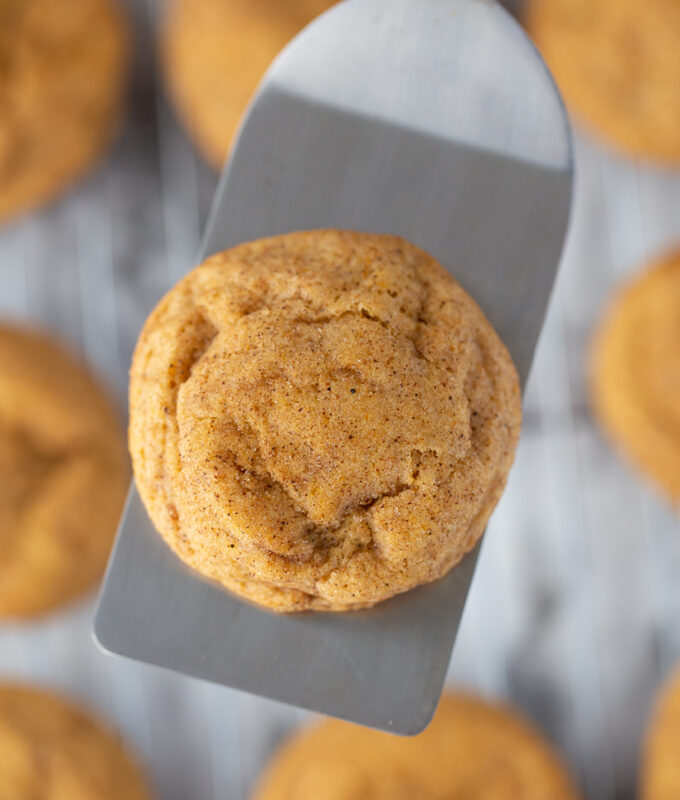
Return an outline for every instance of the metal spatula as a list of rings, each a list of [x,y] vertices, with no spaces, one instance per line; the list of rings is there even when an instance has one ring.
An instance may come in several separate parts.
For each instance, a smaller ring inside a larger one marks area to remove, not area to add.
[[[399,234],[435,255],[479,302],[510,350],[525,381],[558,264],[569,215],[572,175],[570,136],[561,100],[537,52],[511,17],[492,0],[346,0],[309,25],[275,61],[258,90],[216,194],[200,258],[243,241],[295,230],[331,227]],[[151,524],[133,488],[105,581],[95,619],[95,636],[105,650],[285,702],[398,733],[414,734],[427,724],[436,707],[477,558],[476,550],[446,577],[369,610],[343,614],[275,615],[248,605],[189,570],[168,549]]]

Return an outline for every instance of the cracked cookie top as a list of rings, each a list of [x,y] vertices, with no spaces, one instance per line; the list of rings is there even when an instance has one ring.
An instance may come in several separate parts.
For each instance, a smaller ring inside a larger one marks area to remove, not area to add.
[[[122,431],[106,398],[86,370],[65,351],[42,334],[4,325],[0,327],[0,617],[25,617],[47,611],[90,589],[103,572],[125,495],[129,475]]]
[[[520,394],[511,358],[477,305],[441,266],[419,249],[396,237],[318,230],[248,243],[209,258],[166,295],[144,326],[133,360],[130,390],[130,445],[139,492],[158,530],[184,561],[241,595],[277,610],[338,610],[368,606],[443,575],[475,545],[502,490],[513,458],[520,427]]]
[[[128,67],[128,34],[117,0],[0,0],[0,219],[25,211],[49,200],[85,172],[111,142],[121,118]]]

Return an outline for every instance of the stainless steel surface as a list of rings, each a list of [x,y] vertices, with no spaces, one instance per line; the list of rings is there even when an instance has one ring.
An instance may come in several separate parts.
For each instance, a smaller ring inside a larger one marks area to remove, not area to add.
[[[566,229],[571,195],[571,149],[565,114],[551,80],[533,47],[512,19],[497,4],[469,0],[347,0],[314,22],[278,58],[260,87],[215,200],[202,250],[203,256],[245,240],[293,230],[330,227],[397,233],[425,248],[439,259],[477,299],[511,350],[525,381],[547,305]],[[248,605],[189,571],[164,547],[134,491],[108,570],[95,621],[96,638],[105,650],[288,703],[400,733],[416,733],[426,725],[436,707],[474,569],[476,552],[440,581],[369,610],[343,615],[276,616]]]

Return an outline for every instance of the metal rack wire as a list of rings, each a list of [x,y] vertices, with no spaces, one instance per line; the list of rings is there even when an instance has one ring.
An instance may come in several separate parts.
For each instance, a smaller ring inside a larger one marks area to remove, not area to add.
[[[577,137],[578,175],[572,229],[526,397],[523,439],[509,486],[489,529],[449,672],[449,682],[508,700],[526,711],[565,754],[590,799],[605,800],[635,797],[635,773],[640,738],[655,687],[680,656],[680,527],[678,516],[609,449],[589,418],[584,373],[588,337],[599,310],[615,284],[659,251],[680,241],[680,176],[621,160],[581,135]],[[127,366],[140,324],[163,291],[191,266],[216,179],[196,156],[167,107],[153,69],[151,34],[155,6],[129,0],[140,44],[131,117],[111,158],[78,188],[47,210],[0,230],[0,314],[34,321],[54,331],[84,353],[93,367],[108,378],[124,411]],[[32,625],[0,626],[0,676],[51,685],[81,699],[118,725],[146,761],[163,800],[243,798],[274,745],[303,716],[292,709],[133,663],[109,659],[97,652],[88,634],[93,599]]]

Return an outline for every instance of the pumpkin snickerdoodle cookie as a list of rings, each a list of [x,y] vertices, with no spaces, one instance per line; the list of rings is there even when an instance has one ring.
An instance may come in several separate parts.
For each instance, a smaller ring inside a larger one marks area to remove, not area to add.
[[[151,796],[141,772],[118,738],[87,714],[51,693],[21,686],[0,684],[0,800],[35,800],[41,798],[56,800],[148,800]]]
[[[133,357],[130,388],[130,446],[138,489],[154,524],[171,547],[185,562],[243,596],[278,611],[350,609],[369,606],[444,575],[476,544],[503,489],[519,436],[521,409],[517,375],[510,356],[477,305],[435,260],[398,237],[334,231],[311,231],[251,242],[208,258],[166,295],[146,322]]]
[[[594,410],[597,417],[614,442],[676,502],[680,500],[680,252],[676,252],[654,264],[620,291],[604,315],[594,340],[591,362],[591,393]]]
[[[121,12],[114,0],[0,0],[0,220],[25,211],[51,199],[84,173],[109,145],[120,123],[128,64],[128,34]]]
[[[553,74],[568,106],[575,114],[612,145],[631,154],[667,162],[680,162],[680,2],[672,0],[527,0],[525,16],[527,27]]]
[[[507,800],[577,800],[578,794],[558,757],[532,726],[510,710],[469,696],[445,694],[430,727],[414,738],[404,738],[333,720],[325,721],[302,731],[285,743],[265,772],[254,793],[253,800],[448,800],[452,798]]]
[[[128,470],[123,436],[108,401],[84,368],[47,336],[3,324],[0,328],[0,617],[25,617],[47,611],[70,600],[93,586],[103,571],[127,488]]]
[[[223,165],[240,118],[250,98],[270,63],[282,48],[311,20],[332,6],[336,0],[205,0],[169,0],[161,25],[161,60],[170,96],[181,118],[207,160],[218,169]]]
[[[647,734],[643,757],[641,787],[641,800],[673,800],[680,797],[680,671],[676,671],[663,689],[657,700]]]

